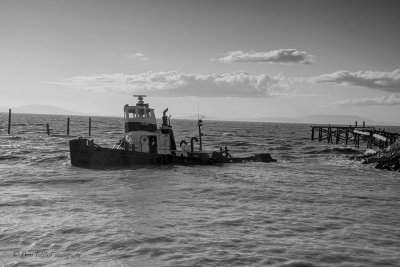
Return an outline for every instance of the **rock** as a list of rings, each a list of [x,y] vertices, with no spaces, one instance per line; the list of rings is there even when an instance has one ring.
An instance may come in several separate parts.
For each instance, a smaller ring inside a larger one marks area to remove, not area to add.
[[[383,150],[365,159],[364,163],[368,164],[375,163],[375,168],[380,169],[384,169],[394,171],[399,171],[400,169],[400,140]]]

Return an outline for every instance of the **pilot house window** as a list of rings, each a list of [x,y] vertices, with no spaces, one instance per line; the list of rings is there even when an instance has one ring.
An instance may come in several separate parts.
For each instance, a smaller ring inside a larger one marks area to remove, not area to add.
[[[128,111],[128,118],[131,119],[136,117],[136,111],[133,109],[132,109]]]
[[[146,109],[146,116],[147,118],[151,118],[151,109]]]
[[[127,114],[126,115],[127,119],[142,118],[152,118],[152,114],[151,109],[147,108],[139,108],[135,109],[129,109]]]

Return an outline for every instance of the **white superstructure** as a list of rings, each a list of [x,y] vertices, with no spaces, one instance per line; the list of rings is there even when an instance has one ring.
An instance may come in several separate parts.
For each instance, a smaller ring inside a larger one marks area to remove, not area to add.
[[[125,135],[117,145],[121,148],[126,149],[129,151],[133,151],[164,155],[171,154],[171,152],[176,150],[175,140],[173,135],[172,128],[168,123],[168,119],[165,115],[168,109],[164,111],[162,127],[157,128],[156,119],[153,109],[149,108],[149,105],[143,102],[143,97],[147,97],[144,95],[134,95],[138,98],[138,102],[135,106],[125,105],[124,108],[125,130]]]

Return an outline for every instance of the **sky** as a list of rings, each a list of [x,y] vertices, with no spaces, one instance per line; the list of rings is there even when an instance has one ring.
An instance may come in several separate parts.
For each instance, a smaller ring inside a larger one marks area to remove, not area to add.
[[[319,114],[334,115],[357,115],[380,121],[400,122],[400,15],[400,1],[396,0],[334,0],[260,0],[200,0],[128,0],[0,0],[0,106],[13,107],[32,104],[52,105],[78,112],[117,116],[122,116],[124,104],[136,104],[135,94],[145,94],[151,107],[156,108],[156,116],[160,116],[167,106],[172,118],[200,113],[210,117],[227,118],[295,117]]]

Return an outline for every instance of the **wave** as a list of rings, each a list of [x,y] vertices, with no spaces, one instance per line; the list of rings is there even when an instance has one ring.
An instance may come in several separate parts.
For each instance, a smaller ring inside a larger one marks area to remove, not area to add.
[[[67,160],[69,158],[68,155],[61,155],[57,156],[44,158],[37,159],[34,161],[38,163],[47,162],[54,162]]]
[[[283,160],[294,160],[299,158],[299,156],[291,155],[287,154],[289,155],[283,154],[282,156],[281,154],[279,158]]]
[[[313,151],[305,152],[305,154],[356,154],[361,153],[357,150],[349,147],[327,147],[329,148],[325,148],[318,150]]]
[[[0,186],[12,186],[16,185],[19,186],[28,185],[32,185],[39,184],[37,185],[47,184],[51,185],[66,184],[81,184],[91,182],[94,180],[92,179],[86,179],[82,178],[78,179],[74,178],[75,179],[69,179],[61,178],[59,179],[45,179],[25,180],[21,180],[23,179],[17,180],[8,180],[0,182]]]
[[[282,263],[284,264],[277,265],[277,267],[315,267],[317,266],[309,262],[305,261],[289,261],[291,262]]]
[[[299,149],[308,151],[313,150],[317,148],[318,147],[310,145],[308,146],[304,146]]]
[[[290,146],[285,145],[281,145],[281,146],[270,147],[271,150],[285,151],[292,150],[292,147]]]
[[[86,233],[90,231],[90,229],[82,227],[65,227],[60,229],[59,230],[58,228],[57,233],[62,234],[82,234]]]
[[[51,201],[43,199],[35,200],[37,199],[31,199],[27,200],[12,201],[6,202],[0,202],[0,207],[16,207],[23,206],[21,207],[35,206],[39,207],[47,205],[50,203],[55,202],[54,200]]]
[[[252,144],[246,141],[233,141],[227,142],[225,141],[220,143],[221,146],[229,146],[233,147],[242,146],[246,146],[246,147]]]
[[[151,257],[152,258],[161,256],[167,253],[170,253],[172,249],[164,248],[153,248],[143,247],[145,248],[140,248],[137,250],[135,252],[140,255],[147,255]]]
[[[91,182],[94,180],[92,179],[86,179],[82,178],[78,179],[68,179],[62,178],[64,179],[56,179],[40,180],[30,182],[32,183],[37,183],[54,184],[52,185],[59,184],[81,184]]]
[[[0,161],[5,160],[14,160],[25,159],[25,157],[18,156],[8,155],[0,155]]]
[[[69,134],[71,135],[63,134],[50,134],[51,137],[55,137],[70,138],[74,138],[79,136],[77,135],[73,135]]]
[[[24,138],[20,136],[11,135],[7,135],[5,136],[1,136],[1,139],[3,139],[3,138],[7,140],[21,140]]]
[[[155,236],[153,237],[146,238],[144,239],[139,241],[139,242],[146,243],[154,244],[155,243],[167,243],[174,242],[176,241],[172,238],[167,236]]]
[[[220,219],[216,220],[211,224],[217,224],[225,226],[239,226],[245,224],[245,220],[242,218],[233,218],[229,219]]]

